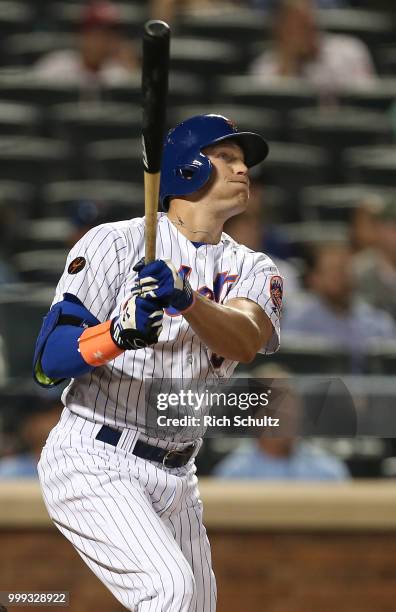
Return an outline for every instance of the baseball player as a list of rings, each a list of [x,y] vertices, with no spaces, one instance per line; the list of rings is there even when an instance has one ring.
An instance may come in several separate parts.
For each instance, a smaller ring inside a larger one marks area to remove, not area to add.
[[[45,387],[71,377],[71,381],[63,394],[64,409],[58,424],[50,433],[39,462],[39,475],[44,498],[50,517],[96,575],[127,609],[142,612],[215,612],[216,590],[209,543],[202,521],[202,509],[193,462],[202,442],[188,428],[173,437],[149,437],[144,400],[144,379],[184,379],[219,380],[229,378],[238,362],[250,362],[258,352],[271,353],[278,349],[282,283],[277,269],[268,257],[238,244],[222,231],[225,220],[247,209],[249,190],[248,169],[266,158],[269,149],[261,135],[238,131],[232,122],[219,115],[203,115],[188,119],[169,132],[164,147],[159,201],[164,212],[158,214],[157,260],[144,266],[144,218],[100,225],[89,231],[71,250],[52,305],[37,340],[34,362],[34,378]]]

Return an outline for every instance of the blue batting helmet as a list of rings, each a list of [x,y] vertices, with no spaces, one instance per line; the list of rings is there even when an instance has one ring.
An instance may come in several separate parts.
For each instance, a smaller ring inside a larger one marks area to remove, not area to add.
[[[212,164],[208,157],[202,153],[202,149],[210,145],[230,139],[236,142],[244,152],[245,164],[249,167],[256,165],[267,157],[269,149],[267,143],[260,135],[250,132],[239,132],[237,128],[230,120],[223,116],[214,114],[194,116],[182,122],[169,132],[166,138],[163,152],[161,172],[160,199],[162,208],[167,211],[169,207],[169,198],[179,196],[192,194],[205,185],[211,175]]]

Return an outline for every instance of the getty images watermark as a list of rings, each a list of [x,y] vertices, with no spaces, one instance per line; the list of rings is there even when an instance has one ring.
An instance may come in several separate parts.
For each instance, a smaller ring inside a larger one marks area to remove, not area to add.
[[[172,427],[202,427],[206,428],[213,427],[279,427],[279,418],[264,414],[260,416],[254,416],[244,412],[254,409],[260,410],[269,406],[271,394],[271,390],[256,392],[230,391],[226,392],[212,391],[206,388],[202,391],[195,391],[191,389],[182,389],[165,393],[161,392],[156,395],[156,406],[159,413],[165,410],[166,414],[159,414],[157,418],[158,426],[167,428]],[[243,413],[230,416],[223,414],[213,414],[213,408],[236,408]],[[172,413],[175,408],[178,412],[177,417]]]
[[[145,417],[144,424],[147,435],[165,440],[186,441],[200,437],[259,437],[263,436],[274,437],[297,436],[353,437],[357,435],[383,435],[384,428],[396,436],[396,418],[394,408],[396,397],[396,380],[391,390],[383,386],[374,392],[370,383],[375,414],[382,413],[381,421],[372,417],[373,411],[365,408],[370,405],[362,401],[362,383],[357,388],[339,378],[297,377],[280,379],[237,378],[229,381],[217,380],[200,381],[192,379],[150,379],[145,381],[144,397],[145,405]],[[380,431],[378,423],[385,424]]]

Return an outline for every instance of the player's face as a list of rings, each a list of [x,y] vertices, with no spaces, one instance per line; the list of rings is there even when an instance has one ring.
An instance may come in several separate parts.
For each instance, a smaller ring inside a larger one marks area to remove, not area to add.
[[[209,184],[210,194],[211,199],[221,207],[226,207],[234,214],[238,214],[246,209],[249,196],[249,184],[248,169],[244,160],[244,154],[240,146],[231,140],[206,147],[203,151],[209,158],[213,166],[213,170]]]

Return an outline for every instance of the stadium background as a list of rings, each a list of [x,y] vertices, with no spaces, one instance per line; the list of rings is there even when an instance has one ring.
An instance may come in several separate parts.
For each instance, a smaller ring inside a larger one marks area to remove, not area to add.
[[[29,432],[38,444],[43,427],[59,412],[59,393],[44,394],[33,388],[30,379],[32,348],[71,244],[94,224],[144,214],[140,135],[141,115],[140,104],[139,37],[144,20],[158,15],[162,2],[129,1],[117,3],[122,19],[122,34],[136,53],[136,67],[125,82],[77,84],[59,77],[43,78],[37,69],[46,53],[74,47],[85,2],[61,1],[11,2],[0,0],[0,457],[4,459],[29,453]],[[184,117],[203,112],[219,112],[233,118],[240,128],[262,132],[270,142],[271,156],[253,177],[259,208],[235,230],[256,237],[257,227],[270,228],[265,237],[259,233],[263,250],[287,263],[297,284],[296,294],[285,296],[285,309],[292,309],[294,300],[307,290],[304,284],[307,262],[318,245],[352,243],[357,213],[371,197],[394,197],[396,161],[396,45],[392,2],[333,2],[342,8],[319,9],[321,31],[355,36],[369,47],[377,75],[374,82],[362,87],[344,87],[329,101],[304,79],[254,80],[249,74],[250,65],[271,40],[271,13],[246,2],[196,4],[191,12],[179,2],[169,14],[169,2],[163,2],[163,16],[171,15],[173,33],[168,122],[170,126]],[[392,610],[390,582],[396,524],[389,513],[395,502],[396,448],[392,437],[314,438],[313,443],[346,463],[353,480],[343,485],[254,484],[250,489],[209,479],[214,466],[239,443],[235,440],[209,439],[198,462],[209,504],[209,530],[216,532],[214,550],[220,586],[236,592],[220,610],[233,610],[232,601],[251,591],[251,603],[234,609],[265,609],[271,612],[317,609],[364,610]],[[42,516],[35,486],[3,478],[0,487],[2,558],[0,588],[69,589],[68,580],[81,595],[82,604],[74,604],[71,610],[90,609],[94,599],[70,571],[52,581],[51,567],[61,544]],[[396,339],[391,337],[368,343],[357,368],[350,351],[324,337],[307,338],[285,333],[280,352],[269,360],[293,376],[341,376],[353,390],[356,409],[374,415],[381,402],[392,408],[395,398]],[[260,358],[239,372],[247,375],[265,362]],[[40,571],[34,573],[40,537],[43,543]],[[78,564],[78,574],[104,597],[101,587],[91,582]],[[64,550],[66,567],[74,565],[76,557]],[[273,516],[287,506],[291,510],[277,523]],[[245,552],[244,542],[259,542],[258,549]],[[31,418],[38,414],[49,416],[39,424]],[[107,599],[106,606],[97,609],[119,610]],[[358,589],[364,575],[371,586],[362,587]]]

